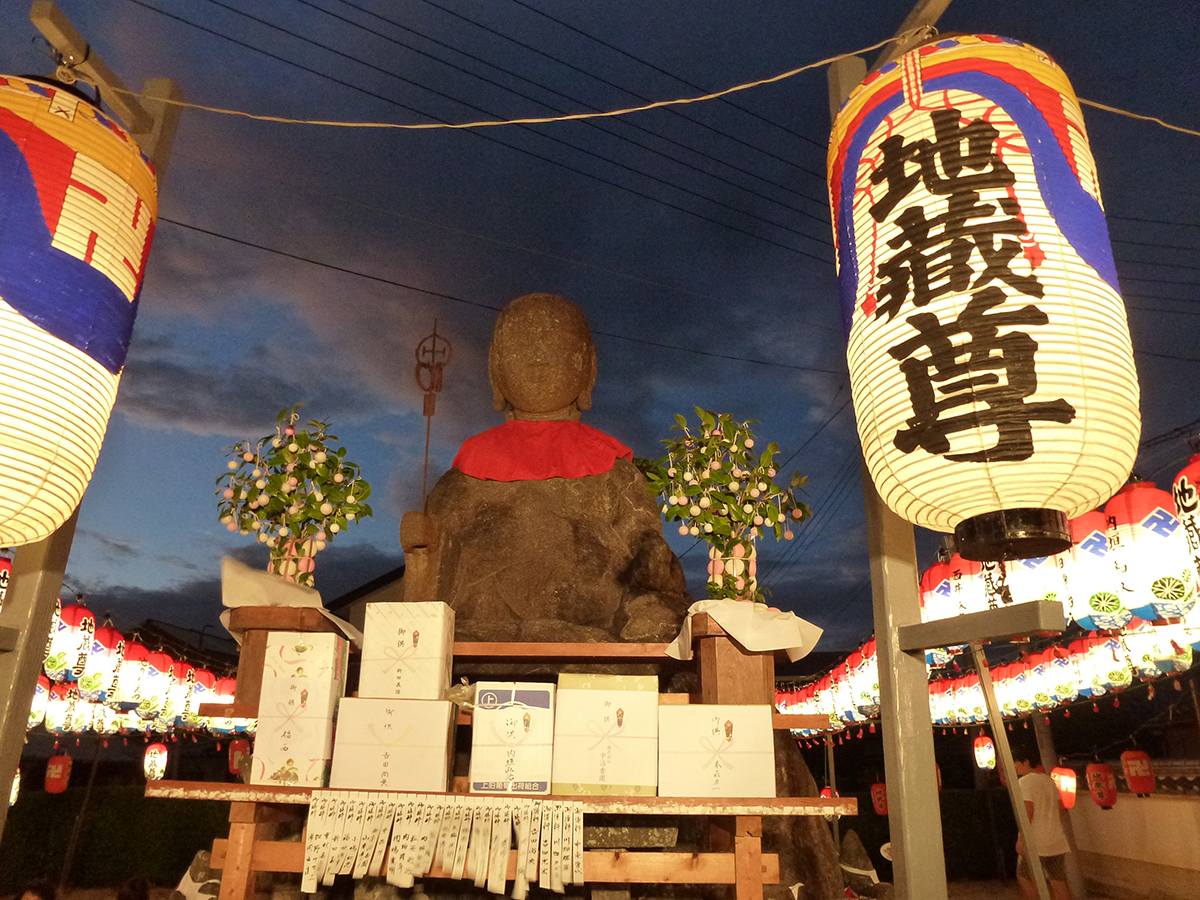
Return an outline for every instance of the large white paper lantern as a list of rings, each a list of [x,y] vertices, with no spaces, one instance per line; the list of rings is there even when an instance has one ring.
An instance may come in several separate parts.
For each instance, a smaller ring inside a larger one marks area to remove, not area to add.
[[[1186,537],[1175,516],[1175,504],[1171,494],[1157,488],[1153,482],[1132,482],[1121,489],[1104,507],[1108,519],[1108,542],[1118,574],[1124,606],[1134,615],[1145,620],[1177,618],[1187,613],[1196,604],[1196,585]]]
[[[0,469],[0,546],[26,544],[48,536],[74,511],[92,475],[115,397],[136,313],[138,297],[157,213],[157,189],[152,169],[127,132],[92,105],[59,85],[0,75],[0,357],[0,428],[5,436],[5,464]]]
[[[1050,555],[1068,548],[1067,519],[1103,503],[1125,481],[1136,454],[1140,425],[1137,378],[1092,157],[1078,104],[1066,76],[1047,55],[1018,41],[986,35],[960,35],[931,42],[882,67],[852,93],[835,120],[827,159],[835,241],[855,410],[865,459],[883,501],[902,518],[937,531],[954,531],[960,554],[978,560]]]

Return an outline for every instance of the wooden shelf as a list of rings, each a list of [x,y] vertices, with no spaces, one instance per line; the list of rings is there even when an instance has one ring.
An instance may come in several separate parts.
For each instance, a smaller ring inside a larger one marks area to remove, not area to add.
[[[465,642],[455,641],[453,654],[454,660],[486,658],[490,660],[535,659],[637,660],[655,659],[677,661],[666,655],[667,643],[547,643]]]
[[[517,795],[501,794],[474,794],[470,796],[512,799],[568,800],[582,803],[584,814],[767,816],[808,816],[834,814],[844,816],[857,815],[857,800],[853,798],[692,798],[615,796],[611,797],[560,795]],[[308,805],[313,788],[262,786],[231,783],[172,781],[147,781],[146,797]],[[433,793],[426,796],[450,796],[443,793]],[[422,792],[392,792],[420,794]]]
[[[583,851],[584,881],[589,884],[604,883],[736,884],[735,860],[731,853],[632,852],[626,851]],[[304,843],[259,841],[254,844],[251,858],[253,867],[261,871],[299,873],[303,871]],[[779,862],[777,854],[765,853],[761,856],[762,883],[779,884]],[[217,839],[213,844],[210,867],[223,870],[227,859],[229,840]],[[506,881],[514,881],[516,874],[516,851],[510,851],[506,875]],[[450,876],[435,865],[425,878],[446,878]]]

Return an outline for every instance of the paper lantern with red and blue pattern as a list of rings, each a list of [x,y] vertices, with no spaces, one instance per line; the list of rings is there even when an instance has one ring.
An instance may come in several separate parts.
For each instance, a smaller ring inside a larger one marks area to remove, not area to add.
[[[124,654],[125,638],[112,627],[106,625],[96,628],[92,637],[87,659],[79,679],[80,696],[91,702],[105,703],[118,667]]]
[[[1200,590],[1200,454],[1191,457],[1187,465],[1177,475],[1172,486],[1173,499],[1176,506],[1176,515],[1182,528],[1188,547],[1188,553],[1198,590]]]
[[[985,771],[990,771],[994,769],[996,764],[996,752],[994,744],[991,738],[985,735],[980,735],[974,739],[973,744],[974,759],[978,768]]]
[[[1188,542],[1175,516],[1175,504],[1171,494],[1156,487],[1153,482],[1132,482],[1121,489],[1104,507],[1109,520],[1108,543],[1118,571],[1124,604],[1133,615],[1148,621],[1181,617],[1196,604],[1196,578],[1188,552]]]
[[[36,682],[34,695],[31,705],[27,723],[27,729],[31,729],[42,723],[46,712],[51,684],[50,680],[43,674],[39,674]]]
[[[98,457],[126,357],[157,212],[156,180],[148,161],[122,126],[62,85],[0,75],[0,357],[0,432],[5,435],[5,465],[0,471],[0,546],[18,546],[44,539],[62,524],[79,504]]]
[[[1064,568],[1068,590],[1071,596],[1070,615],[1083,629],[1095,631],[1119,630],[1132,619],[1132,614],[1125,605],[1108,538],[1108,517],[1102,512],[1094,510],[1072,519],[1070,523],[1072,547],[1064,557]]]
[[[77,680],[85,667],[96,625],[94,614],[81,603],[61,605],[53,619],[43,668],[50,680],[58,682],[72,682]]]
[[[954,531],[959,552],[981,560],[1050,555],[1068,548],[1067,520],[1101,504],[1124,483],[1136,455],[1140,428],[1139,393],[1125,313],[1082,113],[1064,72],[1044,53],[1020,41],[988,35],[956,35],[932,40],[868,75],[837,113],[827,162],[835,246],[854,405],[864,458],[882,500],[902,518],[935,531]]]

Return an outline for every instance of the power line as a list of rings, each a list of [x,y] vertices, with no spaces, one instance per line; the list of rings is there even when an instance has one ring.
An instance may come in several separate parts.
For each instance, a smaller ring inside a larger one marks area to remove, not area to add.
[[[1172,221],[1168,220],[1145,218],[1110,214],[1105,217],[1109,220],[1114,220],[1131,222],[1179,227],[1200,228],[1200,223]]]
[[[693,217],[810,259],[829,265],[831,260],[772,239],[752,231],[719,220],[677,204],[575,167],[532,150],[514,145],[475,130],[470,130],[471,134],[574,173],[583,176]],[[406,110],[436,122],[447,121],[393,99],[265,50],[155,7],[142,0],[126,0],[129,2],[228,41],[232,43],[319,77]],[[392,75],[398,80],[406,80],[398,76]]]
[[[1136,350],[1135,355],[1152,357],[1167,360],[1193,362],[1200,362],[1200,358],[1165,354],[1141,350]]]
[[[622,169],[728,210],[776,227],[820,244],[832,247],[832,242],[818,238],[766,217],[739,208],[595,151],[525,125],[519,125],[522,130]],[[369,69],[468,108],[482,114],[499,118],[497,113],[401,75],[274,23],[231,6],[219,0],[206,0],[209,4],[236,14],[254,22],[363,66]],[[805,213],[822,224],[828,224],[827,220]],[[525,97],[537,103],[535,98]]]
[[[161,223],[165,223],[293,260],[426,295],[492,311],[500,311],[502,307],[420,287],[358,270],[325,262],[298,254],[243,239],[169,218],[164,216],[156,220]],[[712,352],[608,332],[593,330],[591,334],[644,345],[709,357],[773,367],[833,375],[845,375],[844,371],[803,365],[775,362]]]
[[[1200,252],[1200,247],[1195,247],[1182,245],[1166,244],[1155,242],[1135,241],[1113,238],[1111,243],[1160,249],[1194,252]]]
[[[561,26],[590,39],[613,51],[650,68],[685,85],[694,90],[706,91],[706,89],[692,83],[685,79],[604,40],[580,29],[520,0],[510,0],[518,5]],[[731,101],[725,100],[726,103],[747,114],[806,142],[824,152],[828,150],[828,142],[819,142],[807,136],[779,124]],[[818,176],[824,179],[824,173]]]
[[[1153,260],[1137,260],[1117,257],[1113,257],[1115,262],[1125,264],[1146,265],[1167,268],[1174,268],[1200,271],[1200,266],[1176,263],[1152,261]]]
[[[430,0],[422,0],[422,2],[458,19],[462,20],[551,60],[645,102],[649,102],[647,98],[631,90],[585,70],[571,63],[554,56],[447,8]],[[819,178],[824,181],[826,177],[825,173],[815,171],[762,148],[751,144],[736,136],[685,115],[677,110],[669,110],[691,124],[713,132],[727,139],[764,154],[784,164]],[[824,144],[819,144],[802,135],[794,134],[796,136],[816,145],[824,152],[828,147]],[[729,101],[725,101],[736,108],[758,118],[764,118]],[[789,130],[767,120],[763,120],[787,132]],[[689,82],[666,73],[685,85]],[[548,18],[553,18],[546,14],[534,9],[538,14]],[[704,89],[691,86],[695,89],[703,91]]]
[[[347,0],[338,1],[372,18],[475,61],[490,68],[593,111],[599,111],[597,107],[582,100],[422,32],[395,20],[366,9]],[[828,202],[826,197],[814,197],[787,185],[734,164],[723,158],[714,155],[625,118],[618,120],[628,127],[776,188],[796,195],[821,206],[827,212]],[[376,36],[429,58],[560,113],[566,111],[556,107],[422,51],[417,48],[317,6],[310,0],[295,1]],[[607,134],[734,186],[828,225],[828,215],[818,216],[784,203],[769,195],[761,193],[640,143],[601,126],[598,120],[589,120],[589,124]],[[490,29],[492,34],[500,34]]]

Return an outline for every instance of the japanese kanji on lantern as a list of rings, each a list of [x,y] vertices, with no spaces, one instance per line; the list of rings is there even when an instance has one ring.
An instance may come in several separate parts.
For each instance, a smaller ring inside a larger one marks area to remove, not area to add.
[[[47,537],[72,513],[90,480],[102,443],[127,352],[157,211],[156,181],[149,163],[125,130],[85,100],[58,84],[0,75],[0,356],[0,427],[5,435],[5,465],[0,472],[0,546],[21,545]]]
[[[1140,428],[1137,378],[1095,171],[1078,103],[1064,74],[1046,54],[1018,41],[986,35],[960,35],[925,44],[873,73],[852,93],[834,121],[828,164],[838,269],[855,411],[866,464],[883,501],[901,517],[927,528],[955,533],[959,552],[968,559],[987,560],[1049,556],[1071,546],[1067,520],[1101,504],[1124,483],[1136,454]]]

